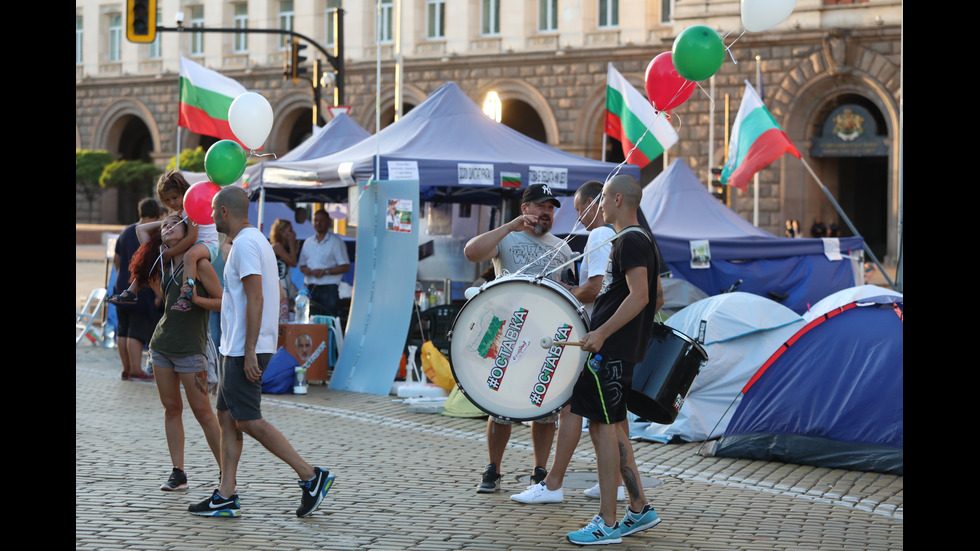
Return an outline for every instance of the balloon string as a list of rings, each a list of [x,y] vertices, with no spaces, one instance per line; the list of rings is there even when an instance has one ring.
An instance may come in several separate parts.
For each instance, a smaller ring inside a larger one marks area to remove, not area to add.
[[[273,160],[277,159],[277,158],[276,154],[272,152],[268,153],[258,153],[254,150],[250,150],[249,153],[248,157],[266,157],[270,156],[273,157]]]
[[[734,39],[730,45],[725,46],[725,49],[734,64],[737,66],[738,62],[732,53],[731,47],[748,31],[743,29],[739,36]],[[723,40],[726,38],[735,30],[727,32]]]

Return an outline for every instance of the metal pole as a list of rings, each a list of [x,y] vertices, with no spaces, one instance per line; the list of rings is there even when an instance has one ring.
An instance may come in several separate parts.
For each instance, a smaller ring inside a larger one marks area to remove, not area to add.
[[[710,98],[709,109],[709,133],[708,140],[709,144],[708,151],[708,171],[706,185],[711,192],[711,179],[712,181],[711,169],[715,167],[714,156],[714,133],[715,127],[714,123],[715,115],[715,79],[713,74],[709,80],[709,94]]]
[[[760,191],[759,176],[757,171],[754,177],[754,195],[753,218],[753,223],[757,228],[759,225],[759,197]],[[756,78],[757,82],[756,87],[757,90],[762,90],[761,85],[761,71],[760,56],[755,56],[756,64]]]
[[[403,69],[403,62],[401,44],[401,34],[402,0],[395,0],[394,8],[395,12],[394,17],[394,42],[393,49],[395,64],[395,85],[394,120],[398,121],[402,115],[403,107],[403,77],[402,73]]]
[[[855,236],[861,237],[860,233],[858,232],[842,209],[829,191],[824,185],[806,161],[801,158],[800,161],[821,188],[833,205],[842,219]],[[871,258],[881,271],[883,276],[891,287],[897,291],[899,290],[892,281],[870,248],[865,245],[865,251]]]

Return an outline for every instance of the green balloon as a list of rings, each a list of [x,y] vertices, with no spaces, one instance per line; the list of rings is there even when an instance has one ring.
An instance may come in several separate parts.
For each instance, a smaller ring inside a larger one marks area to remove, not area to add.
[[[672,53],[672,60],[675,68],[679,75],[687,80],[696,82],[708,79],[718,71],[724,59],[725,48],[721,38],[716,31],[709,27],[702,25],[696,25],[686,29],[677,36],[673,44]]]
[[[226,139],[218,141],[210,147],[205,156],[205,171],[210,181],[222,187],[238,180],[244,172],[246,166],[247,156],[243,148],[235,141]]]

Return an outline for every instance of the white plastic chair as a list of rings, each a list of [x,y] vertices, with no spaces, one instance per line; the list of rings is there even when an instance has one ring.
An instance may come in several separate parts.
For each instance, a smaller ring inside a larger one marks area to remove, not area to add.
[[[101,337],[101,329],[92,327],[97,318],[101,320],[101,312],[106,299],[107,290],[104,288],[97,288],[92,290],[85,304],[80,312],[76,312],[76,347],[89,331],[95,331],[100,339]]]

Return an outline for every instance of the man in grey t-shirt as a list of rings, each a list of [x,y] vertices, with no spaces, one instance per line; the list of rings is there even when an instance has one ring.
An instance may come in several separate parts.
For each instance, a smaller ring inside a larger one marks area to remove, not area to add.
[[[473,262],[493,261],[496,277],[517,272],[532,276],[540,275],[568,261],[573,256],[568,245],[550,233],[554,217],[554,210],[561,206],[547,185],[535,184],[525,190],[521,207],[522,214],[506,224],[471,239],[464,248],[464,257]],[[500,464],[511,433],[512,423],[490,416],[487,426],[487,447],[490,461],[477,488],[477,493],[493,493],[500,489]],[[531,427],[534,450],[534,466],[531,476],[532,485],[538,483],[548,474],[545,468],[553,441],[558,413],[548,417],[534,421]],[[556,272],[549,278],[559,281],[560,273]]]

